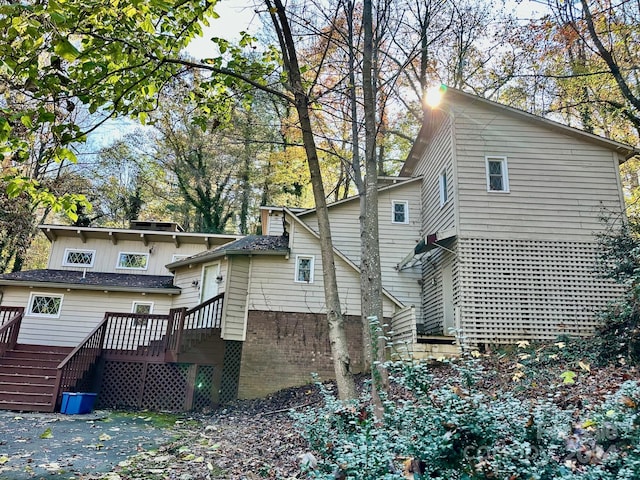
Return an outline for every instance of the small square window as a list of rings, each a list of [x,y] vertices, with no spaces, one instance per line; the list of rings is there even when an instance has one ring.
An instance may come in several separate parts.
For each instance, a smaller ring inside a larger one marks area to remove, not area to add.
[[[409,224],[408,202],[406,201],[392,201],[392,223],[403,224]]]
[[[117,267],[115,268],[130,269],[135,269],[146,270],[148,265],[148,261],[149,255],[146,253],[133,253],[121,252],[119,255]]]
[[[439,190],[440,202],[440,206],[444,206],[448,200],[448,184],[446,171],[443,171],[439,177]]]
[[[314,256],[307,256],[297,255],[296,259],[295,282],[306,283],[312,283],[314,280]]]
[[[90,267],[92,267],[94,262],[95,251],[93,250],[65,249],[64,257],[63,262],[63,266]]]
[[[141,314],[148,315],[152,313],[153,309],[153,302],[133,302],[132,313],[137,314]],[[149,319],[142,317],[137,317],[133,319],[133,326],[146,326]]]
[[[29,302],[28,314],[33,316],[53,318],[59,318],[60,314],[63,297],[63,295],[47,294],[40,294],[32,293]]]
[[[488,157],[486,159],[486,167],[487,191],[492,192],[509,192],[508,172],[507,163],[507,157]]]

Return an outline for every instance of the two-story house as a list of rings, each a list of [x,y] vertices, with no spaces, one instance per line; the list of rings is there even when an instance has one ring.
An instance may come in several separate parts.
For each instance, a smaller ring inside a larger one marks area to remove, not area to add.
[[[25,409],[54,409],[62,389],[92,389],[99,392],[98,405],[172,409],[196,408],[218,400],[255,397],[309,381],[312,371],[327,379],[333,375],[324,301],[322,270],[315,209],[262,208],[263,235],[241,237],[142,230],[138,224],[127,230],[43,226],[52,246],[48,269],[0,276],[0,408],[19,408],[7,400],[18,379],[2,368],[34,366],[24,351],[41,346],[66,348],[39,378],[54,377],[53,398]],[[379,190],[379,225],[385,320],[391,324],[396,348],[439,355],[457,339],[475,345],[555,338],[559,334],[588,335],[597,323],[597,311],[620,291],[595,273],[596,233],[604,229],[599,217],[605,212],[622,217],[625,212],[617,166],[637,151],[627,146],[451,89],[440,106],[430,112],[399,177],[385,180]],[[329,205],[338,284],[354,371],[361,367],[359,199],[354,197]]]

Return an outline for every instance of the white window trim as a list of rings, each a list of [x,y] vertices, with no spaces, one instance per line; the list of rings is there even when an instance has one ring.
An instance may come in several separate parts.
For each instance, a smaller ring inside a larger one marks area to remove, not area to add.
[[[409,202],[406,200],[392,200],[391,211],[391,220],[393,224],[409,224]],[[400,204],[404,205],[405,217],[404,221],[400,222],[395,220],[395,205]]]
[[[57,294],[41,292],[32,292],[30,294],[27,312],[27,316],[42,318],[59,318],[62,310],[64,295],[62,294]],[[58,310],[57,314],[48,314],[36,313],[32,312],[33,302],[35,297],[53,297],[60,298],[60,306]]]
[[[297,283],[309,284],[314,282],[315,259],[315,255],[296,255],[295,263],[294,276],[294,282]],[[310,277],[308,282],[306,281],[298,280],[299,266],[299,261],[302,259],[311,259],[310,266]]]
[[[94,264],[96,254],[96,250],[83,249],[71,248],[66,248],[64,252],[62,266],[91,268]],[[69,253],[73,253],[71,252],[91,253],[91,260],[90,264],[69,263],[67,260]]]
[[[132,305],[131,313],[136,313],[136,306],[139,305],[149,305],[150,309],[149,314],[153,313],[154,302],[144,301],[134,301],[133,300]]]
[[[448,180],[446,170],[443,170],[439,176],[439,186],[440,204],[440,208],[447,204],[449,200],[448,191]]]
[[[510,191],[509,187],[508,164],[506,156],[485,156],[486,185],[487,192],[492,193],[509,193]],[[490,187],[489,162],[491,161],[499,161],[502,163],[503,179],[503,190],[492,190]]]
[[[143,252],[122,252],[118,253],[117,261],[115,269],[132,270],[147,270],[149,263],[149,257],[150,257],[149,253]],[[120,265],[120,260],[122,255],[141,255],[147,257],[146,267],[126,267]]]

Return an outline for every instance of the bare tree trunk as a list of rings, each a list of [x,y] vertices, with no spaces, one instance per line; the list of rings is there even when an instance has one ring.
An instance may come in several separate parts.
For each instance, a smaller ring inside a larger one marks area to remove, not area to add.
[[[351,399],[357,396],[354,380],[350,368],[350,360],[344,321],[340,305],[328,212],[318,156],[310,119],[309,96],[304,90],[294,42],[284,7],[281,0],[265,0],[281,45],[285,67],[289,76],[290,88],[294,96],[294,104],[297,111],[301,127],[303,142],[310,174],[317,214],[323,272],[325,298],[330,341],[338,390],[340,399]]]
[[[369,328],[369,317],[376,317],[382,326],[384,317],[382,299],[382,284],[379,246],[377,164],[376,151],[376,94],[374,86],[373,63],[373,31],[372,0],[363,0],[363,11],[364,46],[363,55],[363,85],[365,132],[365,175],[364,216],[362,221],[361,238],[361,274],[363,327]],[[372,339],[371,342],[377,342],[376,355],[378,361],[384,361],[385,349],[385,339]],[[379,383],[375,377],[372,383],[375,388],[386,388],[386,378],[382,370],[377,366],[373,370],[374,377],[381,374],[383,382]],[[374,390],[374,402],[378,392]]]

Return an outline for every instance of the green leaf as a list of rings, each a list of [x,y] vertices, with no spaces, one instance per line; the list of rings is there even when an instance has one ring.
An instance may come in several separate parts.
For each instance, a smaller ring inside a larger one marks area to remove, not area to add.
[[[564,385],[565,384],[571,384],[575,383],[575,381],[576,373],[572,371],[566,371],[559,375],[563,380]]]
[[[54,51],[57,55],[70,62],[74,61],[74,60],[80,56],[80,53],[75,46],[74,46],[66,39],[62,39],[54,45]]]
[[[51,428],[47,428],[40,436],[41,439],[48,439],[53,438],[53,434],[52,433]]]
[[[20,117],[21,122],[24,126],[28,128],[32,128],[33,126],[33,124],[30,116],[28,115],[24,115]]]

